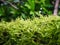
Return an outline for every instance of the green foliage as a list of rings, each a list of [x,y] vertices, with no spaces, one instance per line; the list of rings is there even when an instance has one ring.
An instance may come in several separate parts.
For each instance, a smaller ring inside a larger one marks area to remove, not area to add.
[[[9,0],[7,1],[11,2],[11,4],[15,6],[15,8],[12,8],[14,7],[8,4],[9,3],[6,4],[2,3],[1,5],[0,3],[1,8],[0,6],[0,15],[1,19],[7,20],[8,21],[12,19],[14,19],[19,16],[20,17],[24,18],[22,19],[32,18],[34,15],[35,5],[35,1],[33,0],[29,0],[25,1],[21,0],[23,1],[16,0],[18,1],[14,0],[14,1]],[[16,8],[17,8],[19,9],[14,9]],[[13,3],[14,4],[12,4],[12,3]],[[9,6],[9,7],[8,8],[8,6]]]
[[[5,0],[11,3],[13,5],[15,6],[13,6],[9,5],[6,1],[6,3],[1,3],[0,6],[0,20],[3,19],[7,21],[10,21],[12,19],[16,19],[18,17],[22,17],[24,19],[36,17],[40,16],[39,15],[35,13],[37,13],[45,15],[46,15],[50,14],[48,15],[52,14],[54,6],[53,8],[53,6],[52,1],[54,0],[19,0],[21,1],[17,0]],[[15,8],[14,9],[14,7],[15,7]],[[16,8],[17,8],[17,9],[16,10]]]
[[[5,21],[0,22],[0,45],[60,45],[60,17],[56,16],[52,16],[46,17],[41,16],[40,18],[35,18],[32,20],[28,19],[28,20],[19,19],[18,17],[15,21],[7,22],[3,22]]]
[[[35,0],[36,7],[35,5],[36,8],[35,9],[36,11],[40,11],[41,14],[45,15],[49,15],[53,13],[54,6],[55,5],[51,3],[55,1],[53,0]],[[43,9],[40,9],[41,8]]]

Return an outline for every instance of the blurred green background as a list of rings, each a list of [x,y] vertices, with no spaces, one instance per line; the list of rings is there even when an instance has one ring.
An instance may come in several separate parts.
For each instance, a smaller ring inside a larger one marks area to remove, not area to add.
[[[45,16],[46,15],[52,15],[54,10],[54,7],[56,0],[3,0],[6,2],[1,2],[0,0],[0,22],[2,18],[3,20],[7,21],[10,21],[11,19],[15,19],[14,20],[18,17],[25,19],[31,18],[31,19],[35,17],[39,17],[40,15],[41,14]],[[60,11],[59,10],[58,15],[60,15]],[[57,9],[60,9],[60,5],[59,8]]]

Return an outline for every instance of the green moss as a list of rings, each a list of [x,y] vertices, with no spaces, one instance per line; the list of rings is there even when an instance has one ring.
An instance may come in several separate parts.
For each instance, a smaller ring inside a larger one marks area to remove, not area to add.
[[[58,16],[51,16],[47,17],[35,18],[32,20],[29,19],[24,21],[23,19],[19,19],[19,18],[14,21],[8,22],[3,22],[5,21],[1,22],[0,23],[0,45],[60,45],[60,17]]]

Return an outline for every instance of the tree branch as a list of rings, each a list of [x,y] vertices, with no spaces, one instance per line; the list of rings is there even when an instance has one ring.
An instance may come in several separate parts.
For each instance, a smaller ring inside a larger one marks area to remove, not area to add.
[[[19,9],[17,6],[8,1],[2,0],[0,0],[1,1],[4,3],[7,3],[8,4],[17,10]]]

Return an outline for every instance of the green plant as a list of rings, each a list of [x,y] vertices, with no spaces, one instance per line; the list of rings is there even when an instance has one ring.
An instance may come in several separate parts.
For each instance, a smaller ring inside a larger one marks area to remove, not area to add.
[[[34,0],[27,0],[27,1],[18,1],[18,0],[17,1],[15,0],[14,1],[10,1],[10,0],[6,1],[5,3],[2,3],[0,5],[2,7],[0,8],[0,17],[1,17],[1,19],[3,19],[7,21],[11,20],[11,19],[16,19],[19,16],[19,17],[22,17],[23,19],[31,18],[34,17],[34,10],[35,10],[35,1]],[[16,9],[17,7],[18,9]],[[9,3],[6,2],[9,2]],[[6,3],[6,4],[5,3]],[[10,3],[10,4],[9,3]],[[9,6],[9,7],[8,6]]]
[[[58,16],[52,16],[46,17],[40,16],[40,18],[35,18],[32,20],[29,19],[25,20],[18,18],[14,21],[13,20],[10,22],[3,22],[5,21],[0,22],[0,45],[60,45],[60,17]]]
[[[7,21],[11,21],[11,19],[15,19],[14,20],[18,17],[20,17],[24,19],[26,19],[31,18],[31,19],[35,17],[39,17],[40,15],[40,14],[45,15],[49,15],[53,13],[54,6],[53,8],[53,5],[55,5],[51,3],[55,1],[53,0],[19,0],[21,1],[17,0],[12,0],[14,1],[10,0],[8,0],[4,3],[1,3],[0,6],[0,18],[1,16],[0,21],[2,19]],[[36,14],[37,12],[38,14]],[[8,3],[7,4],[7,2],[8,2]],[[10,3],[10,4],[9,5],[9,3]]]

